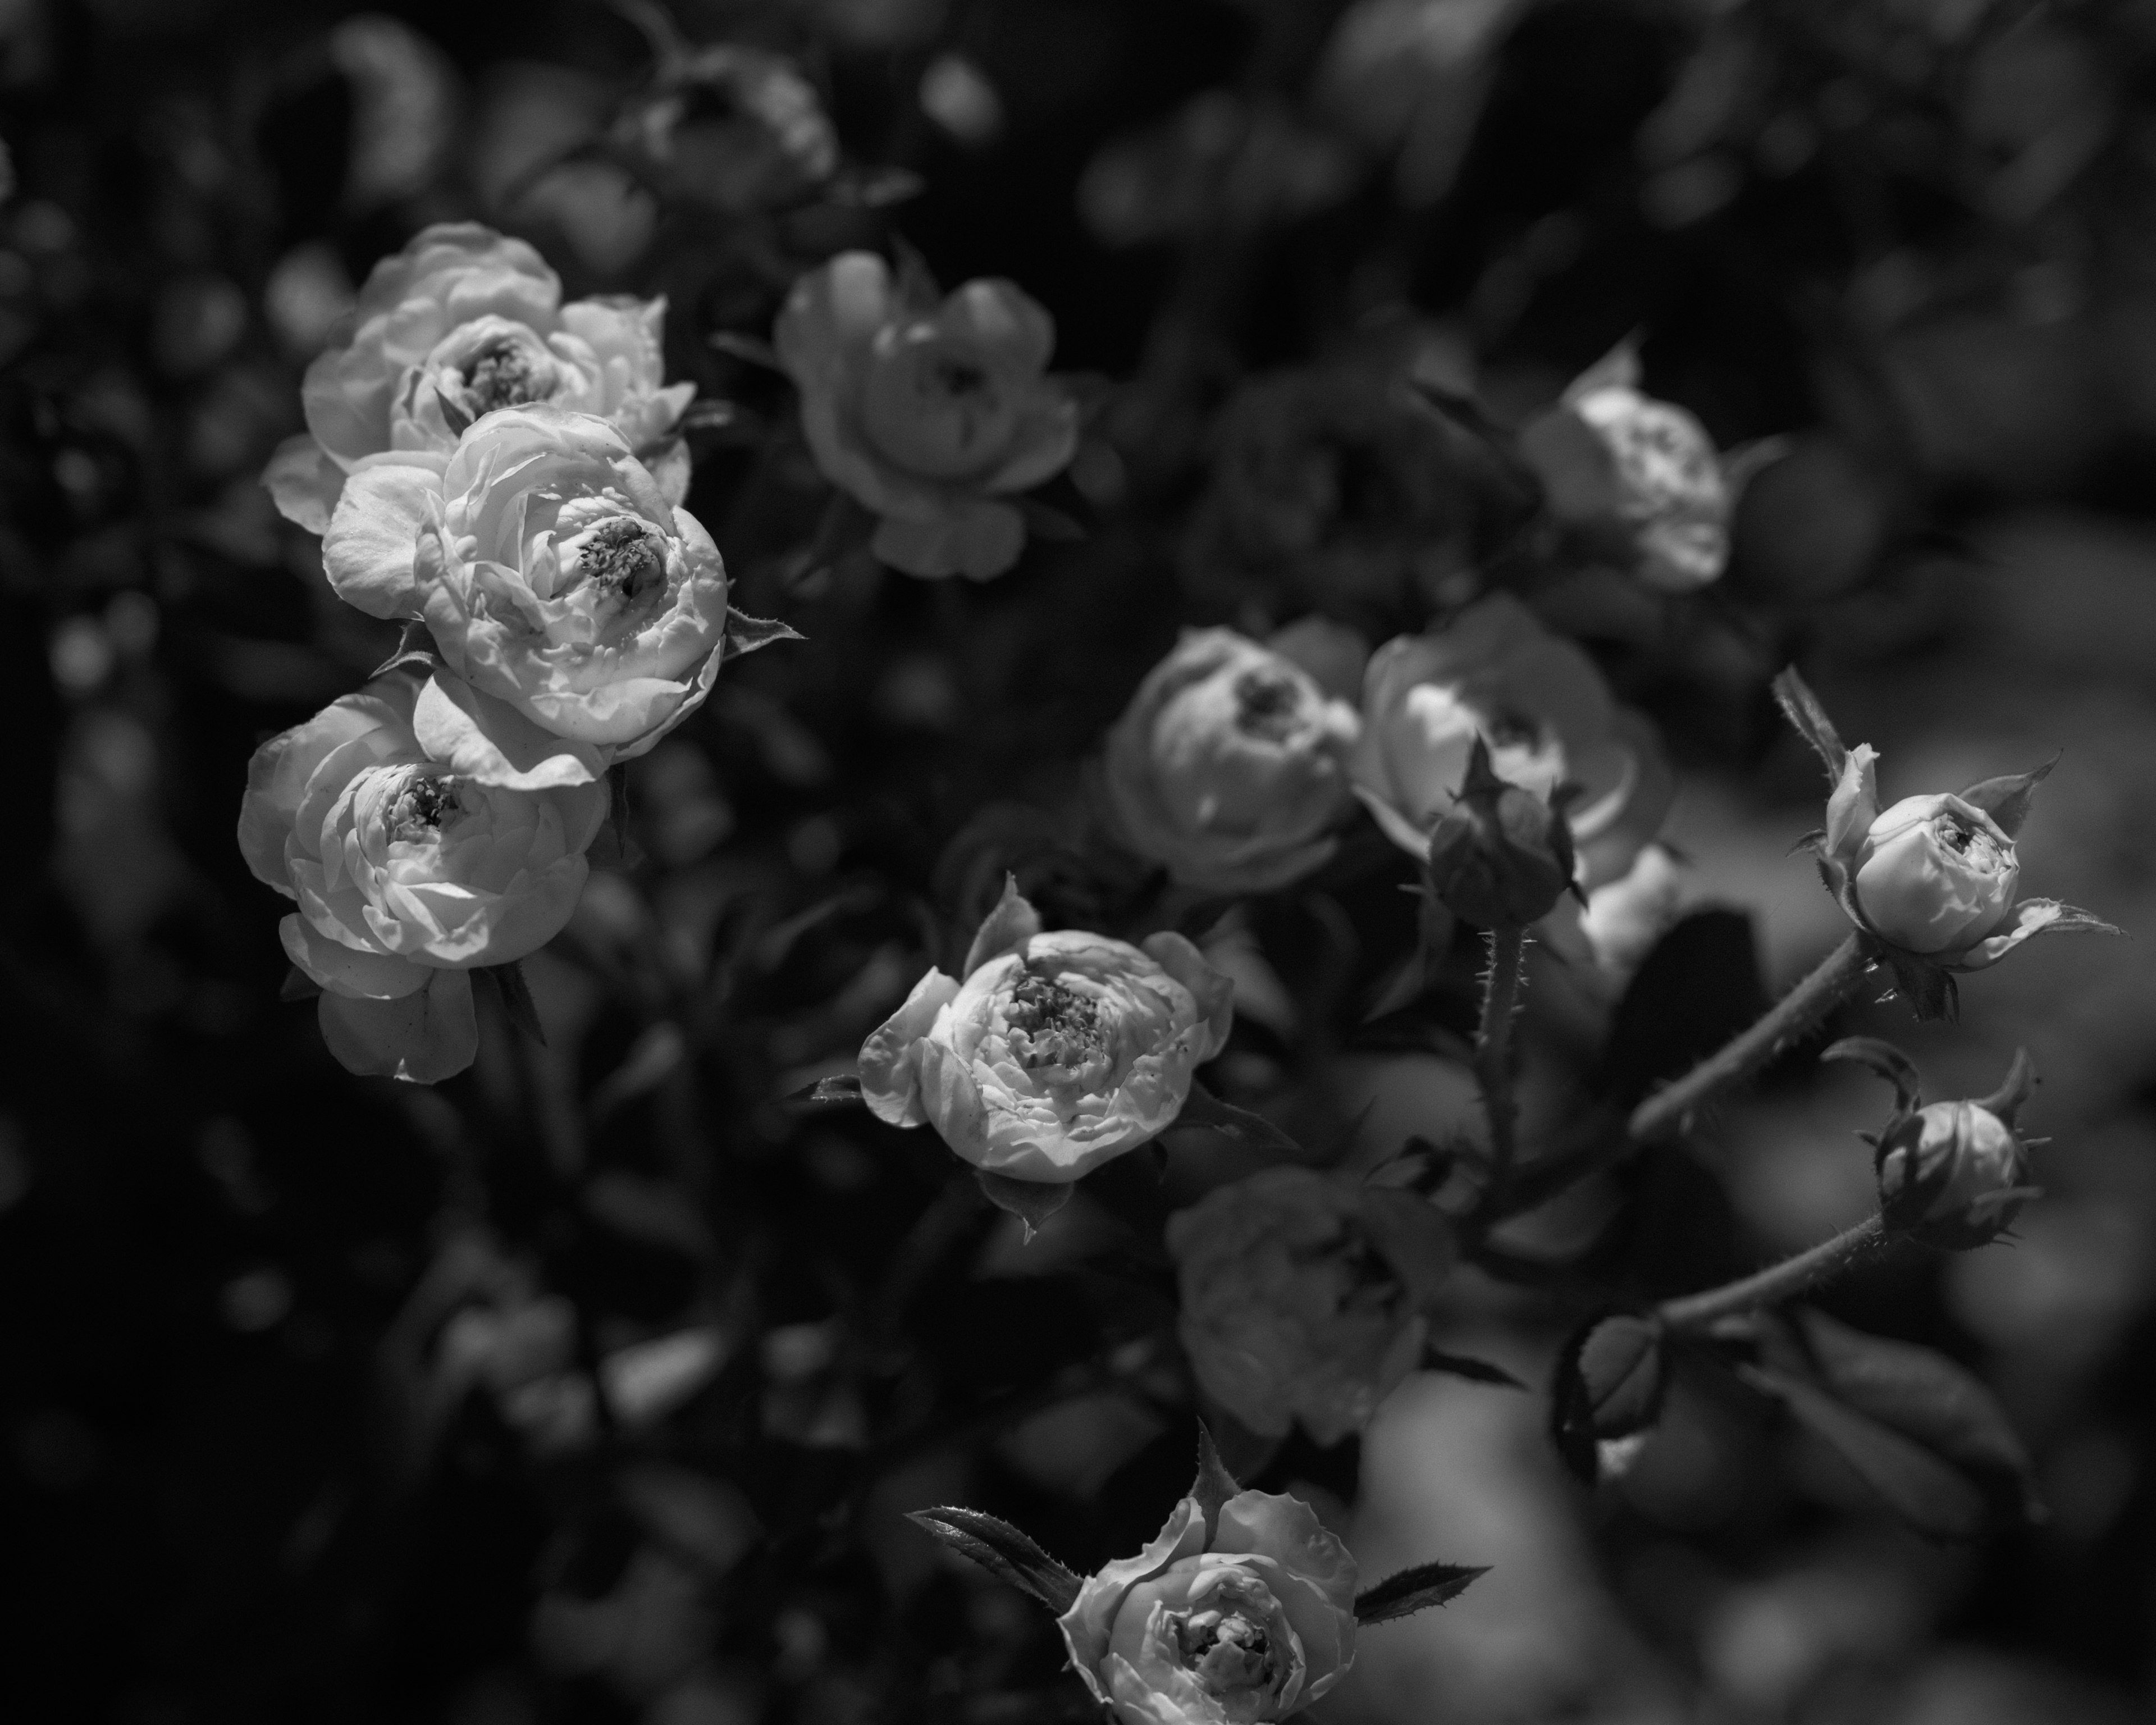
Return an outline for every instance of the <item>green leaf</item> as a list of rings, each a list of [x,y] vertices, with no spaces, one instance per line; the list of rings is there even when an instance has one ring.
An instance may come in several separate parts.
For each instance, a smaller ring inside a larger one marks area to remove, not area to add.
[[[1912,1060],[1901,1050],[1881,1039],[1866,1036],[1841,1039],[1821,1052],[1821,1060],[1851,1060],[1861,1064],[1894,1085],[1897,1091],[1897,1117],[1917,1111],[1923,1106],[1921,1077]]]
[[[369,682],[401,669],[431,670],[435,664],[434,644],[426,624],[415,620],[404,623],[397,649],[367,675]]]
[[[2035,788],[2054,769],[2059,757],[2026,773],[1993,778],[1969,787],[1960,793],[1962,799],[1984,812],[2010,837],[2017,835],[2030,812]]]
[[[980,1565],[998,1579],[1031,1595],[1059,1615],[1069,1609],[1081,1587],[1080,1577],[1046,1553],[1021,1531],[994,1517],[962,1507],[942,1507],[911,1512],[907,1517],[942,1543]]]
[[[1774,695],[1789,721],[1821,757],[1830,782],[1840,782],[1849,752],[1820,702],[1794,666],[1784,670],[1772,682]]]
[[[752,618],[730,606],[727,609],[721,662],[727,663],[777,642],[806,639],[783,621]]]
[[[1195,1127],[1216,1131],[1248,1148],[1276,1153],[1299,1154],[1301,1147],[1293,1138],[1260,1115],[1225,1102],[1194,1081],[1183,1106],[1168,1131]]]
[[[1216,1535],[1221,1507],[1243,1489],[1223,1461],[1210,1431],[1202,1420],[1199,1425],[1198,1470],[1189,1495],[1196,1499],[1203,1514],[1209,1547]]]
[[[1365,1627],[1392,1620],[1450,1601],[1487,1571],[1487,1568],[1431,1563],[1399,1572],[1358,1594],[1353,1603],[1357,1625]]]
[[[1446,1353],[1432,1347],[1425,1347],[1420,1363],[1422,1368],[1453,1375],[1475,1383],[1526,1391],[1529,1386],[1505,1368],[1479,1358]]]
[[[864,1106],[860,1077],[855,1073],[824,1076],[781,1099],[787,1106],[800,1108]]]
[[[1658,1419],[1666,1385],[1666,1334],[1660,1321],[1650,1317],[1614,1313],[1597,1320],[1578,1332],[1561,1356],[1552,1399],[1551,1432],[1562,1457],[1579,1478],[1592,1485],[1598,1476],[1598,1445],[1646,1430]]]

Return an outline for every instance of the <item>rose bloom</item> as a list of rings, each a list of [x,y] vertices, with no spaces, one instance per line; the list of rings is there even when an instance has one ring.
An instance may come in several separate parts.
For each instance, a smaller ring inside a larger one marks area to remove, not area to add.
[[[1497,777],[1549,800],[1563,788],[1572,793],[1564,807],[1584,889],[1620,877],[1659,828],[1675,787],[1651,727],[1643,716],[1616,706],[1593,661],[1575,644],[1550,634],[1524,604],[1501,593],[1485,597],[1429,634],[1397,638],[1373,655],[1364,680],[1362,735],[1351,759],[1354,788],[1388,836],[1413,855],[1425,856],[1432,829],[1456,805],[1476,736],[1484,739]]]
[[[1013,881],[977,935],[959,979],[931,969],[895,1014],[863,1045],[859,1065],[865,1102],[880,1118],[902,1127],[931,1123],[955,1153],[978,1168],[1015,1179],[1065,1183],[1156,1137],[1174,1122],[1188,1096],[1194,1069],[1221,1050],[1230,1029],[1232,985],[1180,934],[1157,932],[1140,947],[1078,930],[1047,932]]]
[[[1403,614],[1423,615],[1476,560],[1476,542],[1493,494],[1482,484],[1490,459],[1378,365],[1346,362],[1270,373],[1246,382],[1222,408],[1214,427],[1210,486],[1194,512],[1181,557],[1183,582],[1206,605],[1240,616],[1256,594],[1286,614],[1308,608],[1378,629],[1397,627]]]
[[[1058,1620],[1073,1666],[1094,1696],[1129,1725],[1243,1725],[1284,1718],[1327,1693],[1351,1668],[1354,1654],[1356,1563],[1343,1544],[1322,1527],[1308,1506],[1291,1497],[1245,1490],[1221,1505],[1210,1537],[1197,1498],[1183,1498],[1158,1537],[1137,1557],[1111,1562],[1084,1582],[1071,1607]]]
[[[239,844],[254,875],[297,903],[279,930],[290,960],[323,989],[319,1015],[328,1046],[352,1070],[432,1081],[469,1065],[476,1045],[468,972],[515,961],[542,946],[569,920],[588,871],[584,853],[607,813],[607,791],[597,783],[530,791],[485,783],[454,769],[429,741],[482,711],[515,749],[524,721],[439,673],[429,680],[403,671],[383,676],[260,747],[252,761],[239,826]]]
[[[1077,445],[1077,407],[1045,370],[1055,344],[1050,316],[1009,281],[971,280],[937,305],[910,300],[879,256],[850,251],[798,280],[774,326],[774,347],[799,392],[803,434],[824,476],[881,518],[871,548],[881,561],[914,576],[991,578],[1015,563],[1026,537],[1023,515],[1005,497],[1045,481],[1068,464]]]
[[[606,418],[653,471],[670,503],[686,495],[690,465],[677,424],[696,392],[692,382],[664,386],[661,343],[665,302],[605,296],[562,304],[560,280],[530,245],[474,223],[430,225],[370,272],[345,334],[310,364],[301,390],[308,431],[281,444],[264,477],[281,513],[310,531],[325,531],[347,478],[391,453],[446,457],[470,422],[501,407],[547,403]]]
[[[324,539],[325,569],[339,595],[376,617],[423,617],[444,660],[475,687],[517,708],[544,731],[567,741],[585,773],[645,751],[706,699],[721,660],[728,581],[716,547],[696,518],[670,502],[618,431],[604,420],[547,407],[491,413],[471,427],[440,470],[388,461],[352,476]]]
[[[1542,480],[1549,510],[1562,521],[1626,551],[1640,580],[1666,593],[1693,590],[1717,580],[1727,564],[1735,496],[1710,436],[1697,418],[1683,408],[1640,393],[1637,357],[1625,346],[1589,370],[1568,388],[1557,407],[1528,425],[1520,436],[1521,454]]]
[[[1177,647],[1146,678],[1106,738],[1105,785],[1116,824],[1132,850],[1165,866],[1180,883],[1222,893],[1264,891],[1285,885],[1322,865],[1337,846],[1327,832],[1353,801],[1345,760],[1361,725],[1353,707],[1331,696],[1295,661],[1226,629],[1185,630]]]
[[[1393,1188],[1361,1188],[1305,1167],[1282,1165],[1216,1189],[1168,1221],[1165,1240],[1179,1271],[1180,1335],[1201,1387],[1254,1432],[1282,1437],[1298,1421],[1317,1443],[1329,1445],[1365,1426],[1386,1396],[1419,1363],[1428,1329],[1420,1309],[1449,1269],[1454,1255],[1450,1232],[1440,1212],[1419,1196]]]
[[[2015,844],[1989,814],[1951,793],[1907,797],[1885,810],[1870,824],[1855,861],[1855,893],[1865,915],[1879,934],[1909,951],[1928,955],[1965,949],[1989,937],[2010,913],[2020,872]]]

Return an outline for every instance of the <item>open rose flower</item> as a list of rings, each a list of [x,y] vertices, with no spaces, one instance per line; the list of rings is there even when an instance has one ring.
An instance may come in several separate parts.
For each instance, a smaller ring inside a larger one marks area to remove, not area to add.
[[[1046,932],[1013,880],[975,937],[959,978],[931,969],[896,1014],[866,1040],[859,1058],[863,1099],[875,1114],[896,1126],[932,1125],[954,1152],[979,1169],[1019,1180],[1065,1184],[1160,1134],[1182,1111],[1195,1068],[1220,1051],[1230,1029],[1232,985],[1180,934],[1157,932],[1140,947],[1078,930]]]
[[[1026,537],[1023,515],[1004,498],[1046,480],[1069,463],[1077,444],[1077,407],[1045,372],[1054,343],[1053,321],[1040,305],[1006,280],[974,280],[937,303],[907,295],[878,256],[849,251],[797,280],[774,326],[776,352],[799,391],[803,434],[824,476],[881,518],[871,548],[881,561],[915,576],[991,578],[1015,563]]]
[[[2047,898],[2015,898],[2021,870],[2015,841],[2050,766],[1981,782],[1958,793],[1919,794],[1880,809],[1876,784],[1877,752],[1867,743],[1845,748],[1814,694],[1794,670],[1785,670],[1774,684],[1786,714],[1821,757],[1833,781],[1824,830],[1811,838],[1826,883],[1852,921],[1894,969],[1904,992],[1923,1017],[1942,1015],[1953,1002],[1952,973],[1985,969],[2034,935],[2049,932],[2118,932],[2089,913]]]
[[[1364,680],[1363,731],[1351,762],[1355,788],[1389,837],[1414,856],[1426,857],[1432,831],[1455,807],[1478,737],[1486,744],[1496,777],[1562,805],[1570,832],[1579,884],[1587,890],[1622,875],[1658,829],[1673,795],[1674,783],[1649,722],[1616,704],[1592,660],[1574,644],[1550,634],[1525,605],[1502,593],[1482,598],[1429,634],[1395,639],[1373,655]]]
[[[607,813],[607,791],[598,783],[521,790],[457,769],[449,756],[483,722],[510,755],[536,745],[527,721],[440,672],[428,679],[396,671],[260,747],[250,764],[238,839],[251,871],[297,904],[280,927],[290,960],[322,988],[319,1019],[328,1046],[350,1070],[431,1082],[468,1066],[476,1047],[469,972],[512,962],[544,945],[569,919],[588,872],[584,854]]]
[[[670,502],[616,429],[593,416],[544,407],[500,409],[474,424],[441,466],[388,459],[352,475],[324,539],[324,563],[336,591],[370,615],[424,619],[444,660],[475,687],[512,706],[562,743],[547,770],[557,779],[596,776],[609,761],[641,754],[703,701],[719,671],[726,621],[727,578],[716,545],[696,518]]]
[[[1186,630],[1175,649],[1149,673],[1106,739],[1105,783],[1111,809],[1125,842],[1187,886],[1224,892],[1264,891],[1285,885],[1323,864],[1337,845],[1327,831],[1353,803],[1345,758],[1361,726],[1353,706],[1332,696],[1295,660],[1225,629]]]
[[[1305,1503],[1291,1497],[1244,1490],[1220,1504],[1211,1528],[1198,1497],[1183,1497],[1157,1538],[1137,1556],[1111,1562],[1083,1583],[1075,1600],[1059,1620],[1072,1665],[1093,1695],[1127,1725],[1243,1725],[1285,1718],[1330,1692],[1353,1665],[1355,1639],[1356,1560]]]
[[[1165,1239],[1179,1271],[1180,1335],[1201,1387],[1252,1431],[1281,1437],[1298,1420],[1317,1443],[1328,1445],[1366,1425],[1381,1402],[1419,1363],[1428,1331],[1422,1311],[1455,1257],[1448,1224],[1424,1198],[1399,1189],[1358,1185],[1305,1167],[1282,1165],[1211,1191],[1196,1205],[1169,1218]]]
[[[310,364],[301,391],[308,430],[280,445],[264,477],[280,511],[310,531],[325,531],[348,477],[391,454],[446,457],[471,421],[501,407],[544,403],[605,418],[648,465],[670,503],[686,495],[690,465],[677,426],[696,392],[693,383],[664,385],[661,338],[666,302],[605,296],[562,304],[560,280],[528,244],[470,223],[430,225],[370,272],[345,334]]]
[[[1528,425],[1520,436],[1520,453],[1541,478],[1548,509],[1558,520],[1625,557],[1645,583],[1666,592],[1685,592],[1710,584],[1722,575],[1729,557],[1729,527],[1738,489],[1704,427],[1686,409],[1640,393],[1637,357],[1628,344],[1619,348],[1572,382],[1555,407]]]

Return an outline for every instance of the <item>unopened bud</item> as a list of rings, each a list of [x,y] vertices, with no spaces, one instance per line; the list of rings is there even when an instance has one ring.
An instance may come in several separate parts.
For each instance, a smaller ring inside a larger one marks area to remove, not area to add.
[[[1474,742],[1466,780],[1454,806],[1435,826],[1429,844],[1429,879],[1440,901],[1466,922],[1486,928],[1528,925],[1547,914],[1574,880],[1574,855],[1570,829],[1562,813],[1535,793],[1496,777],[1486,745],[1479,737]]]
[[[1991,1098],[1936,1103],[1900,1115],[1879,1140],[1877,1168],[1881,1211],[1888,1227],[1937,1247],[1968,1250],[1991,1242],[2010,1225],[2027,1198],[2028,1148],[2014,1126],[2015,1113],[2034,1083],[2034,1072],[2025,1055],[2019,1055],[2005,1086]]]

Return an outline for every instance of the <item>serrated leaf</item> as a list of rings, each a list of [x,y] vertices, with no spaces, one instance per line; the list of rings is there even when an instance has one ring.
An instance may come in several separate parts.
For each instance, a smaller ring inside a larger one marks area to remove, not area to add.
[[[860,1081],[857,1073],[825,1076],[780,1099],[787,1106],[801,1108],[864,1106]]]
[[[1840,1040],[1821,1052],[1820,1058],[1824,1060],[1851,1060],[1864,1065],[1896,1086],[1897,1116],[1908,1114],[1923,1106],[1921,1077],[1912,1060],[1895,1045],[1876,1037],[1854,1037]]]
[[[1960,1540],[1976,1537],[1989,1519],[1984,1496],[1967,1476],[1914,1440],[1851,1407],[1825,1390],[1797,1378],[1760,1367],[1739,1366],[1739,1375],[1754,1388],[1781,1401],[1800,1423],[1834,1449],[1910,1526],[1936,1538]]]
[[[1432,1347],[1425,1347],[1420,1363],[1423,1368],[1459,1377],[1471,1382],[1523,1391],[1529,1386],[1505,1368],[1479,1358],[1446,1353]]]
[[[506,1012],[515,1029],[542,1046],[547,1045],[544,1029],[520,961],[484,968],[496,986]]]
[[[434,642],[425,624],[415,620],[404,623],[397,649],[367,675],[369,682],[403,668],[423,666],[430,670],[434,663]]]
[[[983,1567],[999,1579],[1031,1595],[1059,1615],[1069,1609],[1081,1585],[1078,1575],[1050,1556],[1021,1531],[996,1517],[962,1507],[942,1507],[911,1512],[907,1517],[940,1542]]]
[[[1840,782],[1849,752],[1822,705],[1794,667],[1785,668],[1774,680],[1772,689],[1777,701],[1788,720],[1821,758],[1830,782]]]
[[[1194,1081],[1183,1106],[1168,1130],[1199,1127],[1220,1132],[1248,1148],[1276,1153],[1300,1154],[1301,1146],[1286,1132],[1260,1116],[1224,1101]]]
[[[1487,1566],[1467,1566],[1435,1563],[1419,1565],[1394,1574],[1356,1596],[1354,1611],[1358,1626],[1368,1627],[1448,1603],[1488,1571]]]
[[[1972,785],[1959,793],[1963,800],[1985,812],[2010,837],[2017,836],[2031,809],[2035,788],[2056,768],[2059,756],[2026,773],[1992,778]]]
[[[1223,1461],[1209,1429],[1202,1420],[1199,1425],[1199,1443],[1197,1471],[1189,1495],[1196,1500],[1201,1510],[1209,1547],[1217,1533],[1220,1508],[1243,1489]]]
[[[727,609],[721,663],[727,663],[779,641],[803,640],[805,637],[782,621],[752,618],[730,606]]]
[[[1020,1180],[983,1169],[976,1169],[973,1175],[985,1195],[998,1208],[1020,1219],[1025,1240],[1029,1242],[1041,1224],[1070,1202],[1075,1183],[1048,1183]]]

